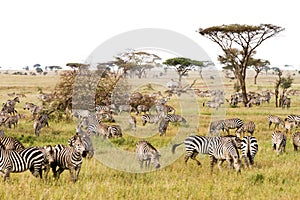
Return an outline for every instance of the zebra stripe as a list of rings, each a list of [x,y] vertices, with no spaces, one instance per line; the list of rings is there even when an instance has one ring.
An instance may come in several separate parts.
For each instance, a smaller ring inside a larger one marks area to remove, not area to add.
[[[294,150],[295,151],[299,150],[298,149],[299,146],[300,148],[300,132],[296,132],[294,133],[293,133],[292,138]]]
[[[287,139],[285,134],[278,130],[275,130],[272,134],[272,144],[273,150],[275,150],[277,154],[278,155],[285,151],[286,141]]]
[[[273,122],[275,125],[274,129],[278,128],[279,124],[281,124],[284,128],[284,120],[283,122],[282,118],[279,117],[274,115],[269,115],[267,116],[269,123],[269,130]]]
[[[159,168],[160,166],[159,159],[160,155],[159,151],[154,148],[148,141],[143,141],[145,140],[137,142],[136,147],[136,152],[139,163],[141,168],[143,168],[143,164],[145,161],[145,167],[148,168],[150,167],[150,162],[155,168]]]
[[[233,118],[229,119],[222,120],[211,122],[210,127],[210,133],[215,133],[219,134],[221,129],[223,132],[226,131],[228,135],[230,134],[229,129],[238,129],[244,124],[242,120],[238,118]]]
[[[54,161],[52,165],[51,166],[54,176],[54,177],[58,179],[61,173],[66,169],[70,170],[70,177],[73,182],[75,182],[78,180],[78,176],[81,168],[82,162],[82,155],[85,150],[84,146],[79,136],[76,136],[75,140],[72,146],[71,147],[62,145],[56,145],[54,148]],[[57,171],[56,167],[59,167]]]
[[[294,122],[297,127],[299,127],[300,125],[300,115],[296,115],[292,114],[290,116],[289,114],[285,120],[286,121],[290,122]]]
[[[12,137],[0,136],[0,143],[6,151],[7,150],[14,150],[19,151],[17,150],[25,149],[24,145],[21,142],[16,139]]]
[[[254,122],[252,121],[248,121],[244,123],[241,127],[236,130],[236,135],[237,137],[241,137],[241,134],[245,135],[243,134],[246,132],[247,132],[251,134],[252,136],[255,130],[255,126],[256,127]]]
[[[180,115],[172,114],[166,114],[168,115],[164,118],[170,122],[174,123],[176,122],[180,122],[186,124],[187,122],[185,118]]]
[[[118,125],[112,125],[108,127],[108,138],[115,137],[122,137],[122,130],[120,126]]]
[[[3,173],[4,181],[5,181],[10,178],[10,172],[23,172],[29,169],[32,174],[36,177],[40,176],[41,179],[42,177],[42,167],[44,164],[44,155],[42,151],[35,147],[30,147],[28,148],[22,149],[18,151],[10,150],[5,150],[2,148],[0,148],[0,168]]]
[[[236,146],[232,139],[227,137],[218,137],[210,143],[209,149],[210,161],[210,165],[211,173],[213,172],[213,168],[217,161],[219,161],[218,166],[221,171],[221,164],[226,160],[228,164],[228,168],[232,169],[232,165],[236,170],[239,174],[240,172],[241,163],[237,147]]]
[[[251,169],[254,163],[254,158],[258,151],[258,144],[256,138],[252,136],[246,136],[242,138],[241,149],[242,155],[244,159],[245,164],[248,168],[250,162],[250,167]],[[248,161],[249,159],[249,163]]]

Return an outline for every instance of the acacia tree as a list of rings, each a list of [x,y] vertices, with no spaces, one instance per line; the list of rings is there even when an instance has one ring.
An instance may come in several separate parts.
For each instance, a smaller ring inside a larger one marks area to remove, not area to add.
[[[264,70],[269,67],[270,63],[268,60],[265,60],[252,58],[251,60],[250,58],[249,64],[251,67],[252,65],[255,71],[254,82],[255,86],[257,83],[257,78],[260,72]]]
[[[234,69],[242,91],[244,105],[246,106],[248,102],[246,86],[245,80],[247,67],[249,66],[249,61],[255,50],[267,39],[271,38],[279,33],[285,29],[276,25],[268,24],[261,24],[256,26],[248,25],[232,24],[230,25],[213,26],[205,29],[199,28],[199,33],[219,45],[225,54],[225,59],[229,59]]]
[[[202,61],[192,60],[188,58],[181,57],[177,57],[175,58],[167,59],[163,64],[175,69],[178,74],[179,78],[179,82],[180,86],[181,84],[182,77],[187,75],[189,71],[190,71],[196,68],[197,67],[199,68],[207,66]],[[208,61],[207,63],[209,63]]]

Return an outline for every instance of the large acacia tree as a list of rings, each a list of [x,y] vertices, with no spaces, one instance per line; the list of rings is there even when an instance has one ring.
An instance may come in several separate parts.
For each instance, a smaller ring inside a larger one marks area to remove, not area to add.
[[[214,26],[204,29],[200,28],[198,32],[203,36],[206,37],[214,42],[219,45],[225,54],[224,58],[230,60],[230,62],[235,71],[236,78],[238,79],[242,92],[244,105],[246,106],[248,102],[246,86],[245,80],[246,78],[246,70],[250,63],[249,62],[257,47],[261,45],[264,41],[276,35],[285,29],[282,27],[270,24],[262,24],[255,26],[249,25],[232,24],[228,25]]]

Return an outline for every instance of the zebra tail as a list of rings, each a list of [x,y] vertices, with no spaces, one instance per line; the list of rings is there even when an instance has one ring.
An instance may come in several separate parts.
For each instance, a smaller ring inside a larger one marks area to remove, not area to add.
[[[176,150],[177,146],[179,146],[183,144],[183,141],[182,143],[176,144],[175,143],[172,147],[172,152],[174,155],[175,152],[175,148]]]

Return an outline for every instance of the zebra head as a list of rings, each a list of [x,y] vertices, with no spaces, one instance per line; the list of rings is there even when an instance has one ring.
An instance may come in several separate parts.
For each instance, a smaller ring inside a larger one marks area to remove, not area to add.
[[[48,161],[49,165],[50,164],[54,162],[54,150],[51,145],[46,145],[48,146],[44,146],[45,154],[45,160]]]
[[[72,145],[77,152],[78,152],[82,155],[85,150],[85,148],[80,135],[76,134],[74,137],[74,140]]]

